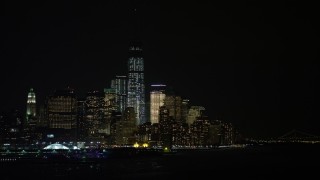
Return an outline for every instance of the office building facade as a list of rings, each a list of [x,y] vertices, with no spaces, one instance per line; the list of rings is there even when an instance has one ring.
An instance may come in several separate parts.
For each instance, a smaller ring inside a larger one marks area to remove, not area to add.
[[[144,73],[144,60],[142,56],[142,51],[141,44],[135,43],[129,47],[129,51],[128,68],[128,86],[127,103],[127,107],[133,107],[136,114],[137,123],[135,124],[139,125],[142,124],[146,121],[145,116],[145,94]]]
[[[156,85],[151,85],[151,89],[152,89],[150,93],[150,120],[151,124],[158,123],[159,123],[159,113],[160,107],[164,105],[164,100],[166,96],[165,93],[165,87],[167,86],[160,84],[154,84]]]
[[[111,83],[111,88],[115,90],[116,97],[115,98],[116,103],[117,107],[117,111],[122,113],[125,110],[127,102],[127,76],[116,76],[116,77]]]
[[[55,91],[54,94],[48,97],[47,108],[47,113],[49,125],[49,128],[60,129],[71,129],[76,128],[77,101],[76,97],[73,89],[69,89],[59,90]]]

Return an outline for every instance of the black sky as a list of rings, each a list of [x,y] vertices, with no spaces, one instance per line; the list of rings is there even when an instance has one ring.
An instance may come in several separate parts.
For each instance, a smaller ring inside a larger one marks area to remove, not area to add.
[[[18,3],[10,1],[6,2],[0,20],[1,96],[0,107],[3,112],[12,108],[24,109],[28,88],[33,87],[37,94],[39,103],[43,102],[44,97],[55,89],[71,86],[81,95],[90,90],[108,87],[111,79],[116,75],[126,74],[129,42],[137,35],[144,44],[145,71],[146,83],[162,82],[172,86],[180,95],[191,100],[193,105],[204,105],[210,117],[217,118],[234,123],[244,135],[255,137],[280,136],[293,128],[320,135],[319,110],[319,73],[318,62],[319,38],[318,11],[315,4],[297,1],[284,1],[275,3],[250,1],[217,3],[209,1],[176,3],[160,1],[136,1],[138,20],[134,20],[132,10],[134,6],[132,1],[117,1],[95,2],[88,1],[84,3],[66,1],[60,4],[53,1],[37,3],[28,2]]]

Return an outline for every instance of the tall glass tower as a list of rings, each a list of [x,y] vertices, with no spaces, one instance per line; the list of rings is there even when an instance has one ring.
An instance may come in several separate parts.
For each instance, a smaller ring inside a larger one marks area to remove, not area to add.
[[[142,51],[141,44],[137,43],[133,43],[129,48],[128,70],[128,86],[127,103],[127,107],[133,107],[136,114],[136,125],[138,125],[142,124],[146,122],[145,117],[145,94],[144,73],[144,60],[142,56]]]
[[[116,76],[116,77],[111,83],[111,88],[114,89],[115,89],[116,97],[117,111],[121,112],[121,113],[125,110],[127,102],[127,76]]]
[[[27,121],[30,120],[28,119],[36,116],[36,100],[35,91],[34,93],[33,88],[30,88],[30,92],[29,90],[27,101],[26,116]]]

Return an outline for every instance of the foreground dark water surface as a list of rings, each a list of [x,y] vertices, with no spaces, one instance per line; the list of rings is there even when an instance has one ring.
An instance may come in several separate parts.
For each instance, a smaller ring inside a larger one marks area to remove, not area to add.
[[[32,160],[16,162],[0,162],[0,180],[21,179],[121,179],[203,179],[201,178],[213,179],[223,178],[230,179],[238,178],[245,179],[304,178],[310,179],[317,176],[319,172],[320,162],[320,146],[309,144],[297,144],[295,145],[274,145],[252,146],[244,148],[219,149],[207,150],[182,150],[172,154],[153,154],[134,156],[127,156],[122,154],[101,160],[71,161],[62,159],[54,159],[43,161]]]

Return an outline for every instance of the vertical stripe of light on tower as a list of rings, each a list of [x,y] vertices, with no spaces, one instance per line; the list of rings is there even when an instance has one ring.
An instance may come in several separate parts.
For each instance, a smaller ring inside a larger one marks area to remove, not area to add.
[[[128,86],[127,103],[127,107],[133,107],[136,114],[136,121],[137,119],[136,125],[142,124],[147,121],[145,121],[145,95],[144,74],[144,60],[142,56],[142,49],[140,44],[136,43],[133,43],[129,48],[128,70]]]

